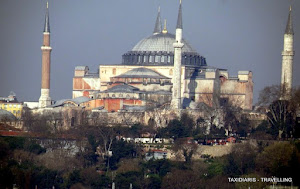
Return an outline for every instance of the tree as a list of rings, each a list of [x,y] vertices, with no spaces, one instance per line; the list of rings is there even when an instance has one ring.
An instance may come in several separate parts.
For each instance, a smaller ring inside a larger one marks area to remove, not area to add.
[[[225,173],[230,176],[237,176],[250,173],[254,170],[255,166],[255,160],[257,152],[257,151],[256,147],[251,144],[248,142],[249,143],[238,144],[233,148],[231,153],[227,156],[227,162],[224,168]]]
[[[288,100],[283,100],[279,98],[283,95],[279,85],[274,85],[266,87],[260,92],[259,101],[258,105],[264,106],[268,106],[267,116],[272,128],[273,134],[276,134],[280,139],[281,137],[286,138],[291,137],[297,133],[299,129],[296,125],[297,113],[299,117],[300,105],[300,88],[294,88],[292,91],[291,98]]]
[[[144,167],[145,167],[147,174],[152,175],[157,175],[161,177],[165,176],[167,173],[171,171],[172,165],[170,161],[166,159],[155,160],[151,159],[149,161],[144,163],[143,166]]]
[[[292,166],[291,165],[293,154],[297,153],[296,152],[295,146],[287,142],[277,142],[265,148],[257,157],[255,161],[257,166],[256,167],[257,170],[267,176],[273,176],[285,178],[292,176],[293,169],[297,169],[297,167],[299,167],[299,159],[298,162],[298,166]],[[299,154],[295,155],[299,158]]]
[[[112,168],[116,169],[116,165],[120,160],[122,158],[133,158],[137,157],[138,152],[134,144],[133,143],[129,143],[122,140],[121,140],[114,142],[112,145],[112,156],[110,159],[111,168]]]
[[[259,106],[263,106],[267,107],[275,101],[280,99],[281,93],[280,85],[271,85],[273,86],[268,86],[266,87],[261,91],[260,92],[258,101],[257,105]]]
[[[198,147],[197,143],[196,145],[193,140],[191,141],[187,138],[181,138],[176,140],[173,146],[174,151],[180,156],[183,156],[184,160],[187,163],[185,164],[190,164],[193,156],[197,151]]]
[[[161,188],[168,189],[182,189],[195,188],[199,188],[199,186],[203,186],[203,184],[205,183],[201,182],[200,175],[198,175],[194,172],[191,170],[182,170],[174,169],[168,174],[164,177],[163,178]]]
[[[269,110],[267,114],[267,117],[271,125],[272,129],[278,132],[278,138],[287,138],[291,136],[293,121],[293,119],[292,114],[290,110],[290,106],[289,101],[283,100],[276,100],[269,106]]]

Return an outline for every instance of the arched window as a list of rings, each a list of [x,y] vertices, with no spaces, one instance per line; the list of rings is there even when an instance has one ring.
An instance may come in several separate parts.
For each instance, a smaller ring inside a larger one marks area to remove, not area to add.
[[[154,56],[152,55],[150,55],[149,60],[150,63],[153,63],[153,60]]]
[[[161,56],[161,63],[164,63],[165,61],[165,56]]]
[[[168,56],[168,63],[172,62],[171,61],[171,56]]]
[[[155,58],[155,63],[159,63],[160,61],[160,56],[156,55]]]

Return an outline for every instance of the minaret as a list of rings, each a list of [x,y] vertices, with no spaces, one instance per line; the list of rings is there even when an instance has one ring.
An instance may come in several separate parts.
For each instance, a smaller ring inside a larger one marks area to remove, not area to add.
[[[291,97],[292,81],[293,61],[294,52],[293,45],[293,40],[294,34],[292,22],[292,9],[290,5],[290,9],[286,28],[284,36],[284,44],[282,54],[282,65],[281,84],[281,100],[289,100]]]
[[[50,31],[49,18],[48,3],[47,1],[47,6],[45,18],[45,22],[43,36],[43,45],[41,46],[42,54],[42,69],[41,88],[41,95],[39,99],[39,107],[42,108],[51,105],[50,90],[50,67],[51,59],[50,61],[51,56],[51,52],[52,48],[50,46]]]
[[[156,20],[155,27],[153,32],[153,36],[154,35],[158,34],[162,32],[162,27],[160,26],[162,26],[161,22],[160,11],[160,6],[158,9],[157,19]]]
[[[177,109],[177,110],[182,108],[181,103],[181,63],[182,53],[182,49],[184,45],[182,42],[182,28],[183,30],[182,23],[182,9],[181,0],[180,1],[180,3],[178,15],[176,30],[176,41],[173,45],[174,49],[174,65],[173,84],[172,98],[171,105],[172,109]]]

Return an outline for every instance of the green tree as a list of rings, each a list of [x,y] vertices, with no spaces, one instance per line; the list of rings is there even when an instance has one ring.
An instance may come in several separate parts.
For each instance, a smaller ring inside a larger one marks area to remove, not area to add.
[[[293,171],[297,166],[291,166],[292,158],[296,156],[297,157],[299,158],[299,154],[296,153],[296,151],[295,146],[287,142],[278,142],[266,147],[257,157],[255,163],[256,161],[256,169],[260,172],[261,172],[265,175],[269,176],[286,177],[290,177]],[[298,163],[299,165],[299,161],[298,159]]]
[[[237,176],[250,173],[254,171],[255,167],[255,160],[257,152],[257,150],[253,145],[248,142],[249,143],[244,143],[235,145],[231,152],[227,157],[227,163],[225,164],[224,171],[227,175],[232,176]]]

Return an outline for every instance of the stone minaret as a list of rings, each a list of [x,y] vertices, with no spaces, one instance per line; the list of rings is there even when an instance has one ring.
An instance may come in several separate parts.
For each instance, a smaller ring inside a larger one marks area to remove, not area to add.
[[[184,45],[182,42],[182,28],[183,30],[182,23],[182,9],[181,0],[180,2],[177,24],[176,29],[176,41],[173,45],[174,49],[174,65],[173,84],[172,98],[171,105],[172,109],[180,109],[182,108],[181,101],[181,63],[182,53],[182,49]]]
[[[284,45],[282,53],[282,65],[281,84],[281,100],[289,100],[291,97],[292,81],[293,61],[294,52],[293,45],[293,40],[294,34],[292,22],[292,17],[291,12],[292,10],[290,6],[290,9],[286,28],[284,36]]]
[[[51,59],[50,61],[51,56],[51,52],[52,48],[50,46],[50,31],[49,18],[48,3],[47,1],[47,6],[45,18],[45,23],[43,35],[43,45],[41,46],[42,54],[42,69],[41,88],[41,95],[39,99],[39,107],[42,108],[51,105],[50,90],[50,67]]]

